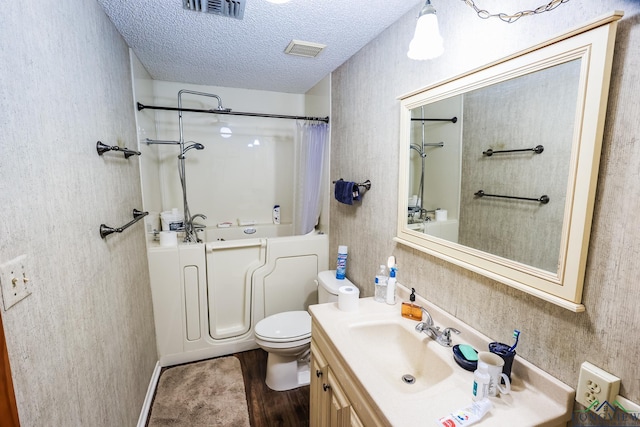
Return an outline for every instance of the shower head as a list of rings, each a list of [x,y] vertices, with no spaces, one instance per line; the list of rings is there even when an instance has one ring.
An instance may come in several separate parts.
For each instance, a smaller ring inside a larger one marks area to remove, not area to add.
[[[419,145],[415,144],[411,144],[410,147],[410,149],[412,149],[418,152],[418,153],[422,158],[426,157],[426,154]]]
[[[192,149],[201,150],[205,148],[201,143],[194,143],[190,145],[184,148],[184,149],[180,155],[179,157],[184,159],[184,155],[188,150]]]

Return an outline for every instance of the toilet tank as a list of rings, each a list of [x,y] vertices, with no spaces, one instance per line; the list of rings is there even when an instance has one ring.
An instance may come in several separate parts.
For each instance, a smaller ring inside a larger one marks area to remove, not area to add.
[[[336,270],[329,270],[327,271],[321,271],[318,275],[318,303],[334,302],[338,301],[338,289],[342,286],[356,286],[347,278],[340,280],[336,278]]]

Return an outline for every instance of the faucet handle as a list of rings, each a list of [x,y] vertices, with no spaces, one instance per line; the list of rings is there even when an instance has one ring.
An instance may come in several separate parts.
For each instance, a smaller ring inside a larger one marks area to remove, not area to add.
[[[460,334],[461,332],[455,328],[449,327],[448,327],[443,330],[443,334],[449,337],[450,337],[450,332],[454,332],[456,334]]]
[[[451,332],[453,332],[456,334],[460,334],[460,331],[455,328],[449,327],[443,329],[442,334],[438,337],[438,341],[443,345],[451,347]]]

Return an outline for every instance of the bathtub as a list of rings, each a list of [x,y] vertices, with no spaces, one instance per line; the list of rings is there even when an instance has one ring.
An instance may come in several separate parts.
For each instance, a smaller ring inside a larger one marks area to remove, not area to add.
[[[174,248],[160,247],[157,243],[148,247],[148,255],[158,352],[161,366],[167,366],[215,357],[256,348],[254,333],[255,324],[265,317],[282,311],[306,310],[309,305],[317,302],[317,286],[316,277],[319,271],[328,270],[328,235],[314,232],[301,236],[291,236],[291,225],[259,224],[254,226],[221,228],[209,227],[199,234],[204,236],[204,243],[181,243]]]
[[[212,227],[206,227],[204,242],[238,240],[252,238],[268,238],[289,236],[293,236],[293,228],[292,224],[257,224],[248,226],[233,226],[222,228],[216,226]]]

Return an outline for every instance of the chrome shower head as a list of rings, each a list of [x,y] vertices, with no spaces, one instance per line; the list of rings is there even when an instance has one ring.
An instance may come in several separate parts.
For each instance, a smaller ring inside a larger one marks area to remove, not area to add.
[[[184,148],[184,149],[180,155],[179,158],[184,158],[185,153],[189,150],[192,149],[201,150],[205,148],[201,143],[194,143],[190,145]]]

